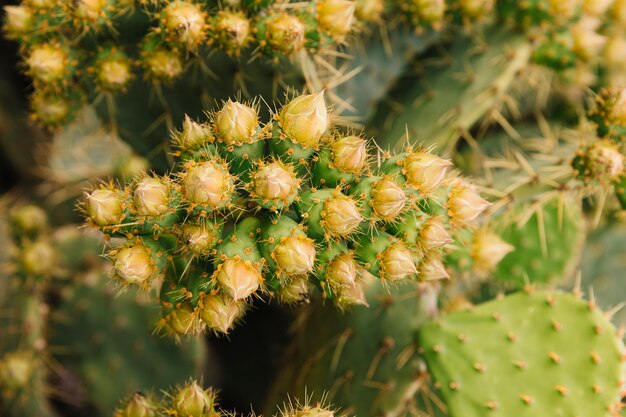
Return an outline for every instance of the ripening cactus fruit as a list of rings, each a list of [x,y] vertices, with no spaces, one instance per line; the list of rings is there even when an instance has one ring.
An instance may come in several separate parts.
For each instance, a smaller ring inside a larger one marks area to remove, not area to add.
[[[109,250],[117,282],[124,286],[136,285],[148,291],[157,282],[161,283],[160,297],[164,312],[161,327],[179,334],[194,334],[205,328],[225,334],[239,321],[253,299],[266,296],[288,304],[306,301],[315,287],[340,308],[367,304],[360,279],[366,271],[379,277],[386,285],[404,280],[435,280],[448,277],[440,262],[442,247],[451,240],[450,235],[472,227],[488,205],[471,183],[448,172],[452,163],[425,150],[408,147],[403,154],[383,156],[386,161],[379,167],[373,166],[368,141],[358,135],[329,129],[330,116],[322,93],[293,97],[264,126],[259,119],[257,106],[229,100],[203,124],[186,118],[181,131],[172,134],[178,160],[172,173],[163,177],[143,175],[129,182],[123,189],[107,183],[87,194],[81,205],[88,223],[111,237],[125,237],[126,243]]]

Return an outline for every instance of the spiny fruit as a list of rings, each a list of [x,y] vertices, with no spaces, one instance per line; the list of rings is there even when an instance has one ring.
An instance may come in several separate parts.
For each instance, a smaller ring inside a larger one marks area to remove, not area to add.
[[[341,308],[367,304],[360,279],[366,270],[388,283],[409,279],[435,280],[448,277],[441,264],[442,248],[452,240],[450,236],[472,226],[487,204],[468,181],[447,173],[451,163],[425,150],[408,149],[396,156],[389,155],[379,169],[371,165],[365,138],[328,129],[330,117],[322,93],[296,96],[279,110],[268,124],[260,125],[256,107],[229,100],[209,118],[211,123],[199,123],[186,118],[182,131],[173,134],[178,160],[173,173],[162,177],[143,175],[129,182],[123,190],[108,183],[87,194],[82,206],[88,222],[109,236],[126,238],[128,242],[109,251],[118,283],[150,289],[154,281],[161,281],[162,326],[178,333],[196,333],[204,327],[224,334],[241,318],[252,298],[267,295],[285,303],[305,301],[314,286]]]

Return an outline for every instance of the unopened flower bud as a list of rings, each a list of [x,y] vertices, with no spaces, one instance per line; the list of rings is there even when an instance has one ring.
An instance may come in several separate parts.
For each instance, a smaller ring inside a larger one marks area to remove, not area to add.
[[[157,409],[156,405],[151,402],[147,397],[140,393],[136,393],[126,404],[124,407],[116,412],[115,417],[156,417]]]
[[[329,119],[328,112],[324,98],[324,91],[316,94],[304,95],[298,96],[284,106],[280,114],[279,120],[282,131],[287,137],[294,140],[301,145],[305,147],[314,147],[318,145],[322,136],[328,127]]]
[[[144,59],[144,65],[148,73],[157,80],[170,81],[176,79],[182,74],[184,69],[183,62],[179,54],[173,51],[163,48],[161,48],[145,54]]]
[[[463,15],[473,19],[482,17],[488,14],[493,10],[494,6],[494,0],[459,0],[459,6]]]
[[[291,417],[334,417],[334,413],[332,411],[324,409],[318,406],[313,408],[305,407],[304,409],[296,411]]]
[[[332,145],[332,160],[335,167],[340,171],[355,174],[361,173],[367,165],[367,142],[363,138],[356,136],[348,136],[336,140]]]
[[[258,267],[253,264],[249,261],[234,258],[226,259],[226,260],[218,266],[217,275],[217,280],[225,292],[235,300],[245,299],[259,289],[261,281],[263,283],[263,277]]]
[[[116,170],[118,176],[122,177],[126,181],[128,181],[143,174],[149,170],[150,166],[146,159],[132,152],[128,157],[123,158],[121,162],[118,166]]]
[[[199,148],[204,144],[211,141],[212,137],[210,127],[206,124],[201,124],[194,121],[187,115],[185,115],[182,131],[175,136],[176,141],[181,148],[191,150]]]
[[[106,10],[108,6],[106,0],[74,0],[73,4],[74,6],[74,15],[78,18],[83,20],[88,21],[94,22],[106,16]]]
[[[6,353],[0,360],[0,386],[9,389],[23,389],[27,387],[34,371],[34,364],[32,356],[25,352],[18,352]]]
[[[114,268],[117,276],[127,283],[132,284],[142,284],[148,281],[155,275],[156,267],[152,258],[150,250],[141,244],[123,248],[118,251],[115,256]]]
[[[173,1],[167,5],[163,11],[163,15],[164,25],[168,34],[177,42],[183,45],[190,50],[195,50],[205,40],[206,36],[207,26],[205,14],[200,8],[198,4],[185,1]]]
[[[64,79],[70,74],[68,66],[69,56],[67,50],[59,45],[53,44],[43,44],[32,47],[26,62],[30,70],[32,77],[37,80],[46,83],[53,83]]]
[[[185,196],[190,202],[208,207],[212,209],[217,209],[223,207],[229,202],[234,190],[233,180],[229,173],[213,161],[206,161],[192,167],[187,173],[183,180],[183,185]]]
[[[355,201],[351,198],[341,194],[330,197],[325,201],[322,213],[324,229],[332,236],[344,237],[349,235],[356,230],[363,219]]]
[[[423,224],[419,234],[419,243],[428,249],[434,249],[453,242],[452,238],[447,231],[441,219],[437,217],[431,217]]]
[[[299,235],[297,236],[288,236],[277,245],[273,252],[276,261],[280,269],[287,275],[294,275],[307,274],[313,271],[316,253],[315,244],[311,239],[304,236]]]
[[[331,260],[327,266],[325,278],[333,288],[348,287],[355,285],[358,275],[358,270],[359,266],[349,252],[344,252]]]
[[[220,111],[216,113],[215,121],[215,125],[217,132],[219,138],[223,140],[226,145],[233,145],[250,142],[253,138],[255,131],[259,125],[257,112],[252,108],[240,103],[228,100]]]
[[[490,206],[490,203],[483,199],[475,190],[472,186],[466,183],[459,181],[453,188],[449,196],[447,207],[451,220],[462,225],[472,224],[480,214]]]
[[[236,55],[239,54],[241,49],[247,46],[249,40],[250,26],[250,22],[243,13],[239,13],[228,10],[223,10],[218,12],[215,22],[215,26],[214,30],[218,41],[227,53]]]
[[[354,284],[341,287],[337,290],[336,299],[336,304],[340,307],[347,307],[359,305],[368,306],[368,303],[366,298],[364,286],[362,282],[357,281]]]
[[[171,330],[180,335],[195,335],[200,333],[201,329],[201,323],[197,320],[197,316],[190,304],[185,302],[177,306],[169,315],[169,319],[167,322]]]
[[[231,298],[220,295],[207,295],[202,300],[202,305],[200,311],[200,316],[203,322],[212,330],[220,333],[227,334],[234,325],[237,320],[243,315],[243,305],[241,301],[235,301]]]
[[[184,239],[188,248],[194,253],[202,255],[208,255],[218,242],[219,238],[217,226],[213,223],[203,224],[199,224],[185,223],[182,231]]]
[[[422,281],[434,281],[444,279],[448,279],[450,276],[445,267],[439,255],[434,254],[430,254],[423,260],[419,266],[419,276]]]
[[[173,402],[174,407],[178,416],[185,417],[211,417],[215,415],[215,410],[214,408],[216,403],[215,395],[212,391],[204,389],[195,381],[182,388],[174,395]]]
[[[625,39],[621,33],[619,35],[610,37],[604,49],[604,61],[608,68],[622,68],[626,67],[626,37]]]
[[[86,201],[86,210],[89,217],[97,226],[106,226],[115,225],[119,223],[122,217],[122,201],[118,191],[106,189],[100,189],[94,191],[87,196]]]
[[[27,274],[40,275],[51,275],[51,272],[55,265],[56,253],[53,246],[49,242],[42,240],[28,244],[23,247],[21,257],[24,270]]]
[[[33,29],[34,17],[34,12],[30,7],[23,5],[9,5],[5,6],[4,5],[5,17],[4,29],[9,39],[17,39],[29,33]]]
[[[615,0],[583,0],[583,8],[584,14],[596,17],[603,17],[607,11],[613,4]]]
[[[471,255],[474,262],[473,267],[474,271],[481,274],[486,274],[494,270],[498,263],[509,253],[516,249],[512,245],[504,241],[496,234],[486,231],[480,231],[475,234],[472,244]]]
[[[605,45],[607,41],[606,37],[597,33],[598,27],[600,23],[600,19],[590,18],[585,18],[578,22],[569,29],[573,39],[573,51],[583,59],[587,60],[597,55]]]
[[[168,211],[169,195],[169,189],[168,185],[158,178],[150,177],[145,177],[136,186],[134,193],[134,201],[138,214],[148,216],[158,216]]]
[[[356,5],[355,14],[358,19],[365,22],[374,22],[379,21],[384,10],[385,5],[384,0],[356,0]]]
[[[116,91],[123,89],[126,87],[132,78],[131,62],[124,55],[117,55],[111,57],[105,58],[98,61],[97,66],[96,80],[101,88],[105,90]]]
[[[400,242],[395,242],[388,247],[382,254],[380,261],[381,278],[387,279],[391,281],[395,281],[407,278],[418,273],[415,263],[413,255],[410,249]]]
[[[48,224],[48,217],[45,211],[39,207],[32,205],[26,205],[26,206],[15,208],[11,213],[11,217],[16,227],[22,232],[27,234],[40,232],[47,228]]]
[[[306,275],[296,275],[275,294],[281,302],[287,304],[296,304],[309,301],[309,283]]]
[[[388,178],[384,178],[375,185],[371,191],[371,206],[376,215],[382,219],[388,221],[393,221],[404,209],[408,199],[403,189],[394,181]]]
[[[285,13],[272,17],[267,23],[267,32],[268,42],[272,49],[287,55],[299,51],[304,48],[305,42],[305,25],[299,18]]]
[[[292,166],[283,164],[277,161],[260,166],[252,175],[252,190],[255,196],[264,200],[287,200],[297,194],[300,184]]]
[[[45,125],[52,126],[58,125],[64,123],[70,115],[72,104],[68,99],[59,95],[52,94],[37,90],[36,89],[31,98],[32,100],[31,104],[34,116],[39,122]]]
[[[328,33],[333,38],[340,41],[349,33],[352,27],[356,5],[355,1],[347,0],[320,0],[317,4],[318,19],[321,31]]]
[[[584,152],[584,171],[583,173],[584,177],[603,183],[609,182],[616,178],[624,173],[624,166],[626,159],[616,145],[608,142],[596,142]]]
[[[448,169],[453,163],[440,157],[427,152],[410,152],[407,156],[403,164],[403,172],[407,179],[407,185],[417,190],[424,195],[428,196],[434,192],[444,179]]]
[[[446,4],[445,0],[411,0],[412,5],[411,6],[419,20],[427,23],[434,24],[439,22],[443,19],[446,8]]]

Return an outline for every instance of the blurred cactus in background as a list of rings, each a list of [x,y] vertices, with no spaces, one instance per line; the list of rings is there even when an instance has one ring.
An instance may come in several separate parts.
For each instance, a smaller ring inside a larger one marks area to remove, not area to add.
[[[259,412],[284,417],[379,416],[455,417],[581,415],[605,417],[620,416],[625,376],[620,281],[626,272],[623,223],[626,216],[626,2],[619,0],[386,0],[229,0],[219,1],[27,0],[4,6],[0,98],[1,196],[0,243],[0,415],[13,416],[215,417]]]

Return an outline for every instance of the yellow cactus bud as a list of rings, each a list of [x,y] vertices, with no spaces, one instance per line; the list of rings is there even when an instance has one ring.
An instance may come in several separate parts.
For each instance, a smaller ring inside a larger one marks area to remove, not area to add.
[[[196,313],[189,303],[183,302],[185,303],[180,304],[169,314],[167,323],[170,329],[179,335],[199,335],[202,329],[200,321],[199,321]]]
[[[163,11],[163,18],[166,31],[175,41],[183,45],[190,50],[195,50],[205,39],[207,35],[207,30],[206,15],[201,9],[199,4],[183,1],[175,1],[168,4]]]
[[[35,364],[31,355],[25,352],[20,352],[18,351],[5,354],[0,360],[0,386],[9,389],[23,389],[27,387],[35,368]]]
[[[205,390],[196,382],[194,381],[179,390],[174,396],[173,401],[174,409],[176,410],[177,416],[186,417],[210,417],[215,415],[215,409],[214,409],[216,402],[215,394],[210,390]]]
[[[425,222],[422,227],[419,234],[419,242],[425,249],[435,249],[453,242],[453,239],[447,231],[441,219],[437,217],[432,217]]]
[[[345,286],[349,287],[355,285],[358,275],[359,266],[350,252],[344,252],[330,261],[327,267],[325,279],[332,287],[338,289]]]
[[[26,62],[29,68],[30,73],[34,79],[46,83],[51,83],[60,81],[67,78],[70,73],[68,68],[69,62],[69,56],[68,51],[57,44],[43,44],[32,47]]]
[[[383,178],[371,189],[371,206],[375,214],[383,220],[388,221],[394,221],[404,209],[408,200],[405,192],[396,182],[389,178]]]
[[[291,165],[285,165],[279,161],[275,161],[267,164],[261,164],[257,170],[252,175],[252,191],[254,196],[263,200],[288,200],[297,194],[300,187],[300,182],[296,176],[294,169]]]
[[[368,306],[368,304],[363,283],[357,281],[354,284],[341,287],[337,290],[336,299],[336,303],[340,308],[347,307],[355,306],[357,305]]]
[[[332,160],[335,167],[340,171],[355,174],[361,173],[367,166],[367,141],[357,136],[347,136],[336,140],[331,146],[332,154]]]
[[[436,24],[443,20],[444,14],[446,10],[446,4],[445,0],[411,0],[411,7],[414,11],[418,20],[431,24]]]
[[[320,29],[331,36],[331,37],[340,43],[350,31],[353,23],[356,3],[350,0],[319,0],[317,4],[317,12]]]
[[[459,0],[459,6],[463,15],[469,18],[473,19],[480,18],[488,14],[493,10],[494,6],[494,0]]]
[[[132,73],[130,61],[123,57],[118,56],[100,60],[97,65],[96,79],[100,87],[106,90],[118,91],[125,88],[132,78]]]
[[[136,284],[140,285],[145,283],[155,276],[156,270],[151,254],[150,249],[142,245],[133,245],[135,246],[125,247],[121,249],[115,254],[114,269],[117,276],[126,283],[131,284]]]
[[[288,276],[294,275],[307,274],[313,271],[316,253],[315,245],[312,239],[301,235],[295,236],[288,236],[276,246],[272,254],[281,271]]]
[[[26,205],[26,206],[14,208],[11,212],[11,218],[17,228],[25,234],[40,232],[46,229],[48,225],[48,217],[45,211],[39,207],[32,205]]]
[[[296,275],[286,284],[280,288],[276,295],[280,302],[286,304],[296,304],[308,301],[309,295],[309,283],[306,275]]]
[[[5,6],[4,5],[5,17],[4,29],[9,39],[14,39],[16,40],[27,34],[33,29],[34,20],[34,12],[30,7],[23,5],[9,5]]]
[[[98,20],[98,19],[106,17],[106,14],[108,5],[106,0],[76,0],[73,2],[74,6],[74,13],[77,18],[87,21],[93,22]]]
[[[69,117],[71,109],[71,102],[59,95],[50,94],[36,89],[31,98],[31,104],[35,119],[45,125],[57,125],[64,122]]]
[[[209,255],[217,243],[219,239],[217,227],[213,227],[211,223],[203,225],[189,223],[185,223],[183,227],[182,234],[188,248],[194,253],[202,255]]]
[[[384,0],[356,0],[355,14],[358,19],[365,22],[375,22],[379,21],[384,10],[385,5]]]
[[[337,194],[326,200],[324,206],[322,213],[322,221],[321,223],[324,228],[331,236],[346,237],[355,231],[363,220],[356,202],[350,197],[341,194]]]
[[[228,100],[220,111],[215,115],[215,128],[219,139],[223,140],[226,145],[236,145],[251,142],[254,134],[259,125],[257,112],[252,108],[240,103]]]
[[[380,263],[380,277],[391,281],[395,281],[407,278],[418,273],[413,254],[410,249],[400,242],[395,242],[388,247],[382,254],[379,261]]]
[[[419,266],[419,276],[422,281],[433,281],[451,278],[445,267],[439,255],[434,253],[432,253],[423,260]]]
[[[324,99],[324,91],[314,94],[302,95],[295,98],[284,106],[280,113],[279,120],[282,132],[289,138],[305,147],[316,147],[319,143],[322,136],[328,127],[329,119],[328,111]]]
[[[583,0],[583,8],[584,14],[596,17],[603,17],[611,6],[613,5],[615,0]]]
[[[462,180],[458,180],[453,187],[450,193],[447,203],[448,213],[452,222],[462,225],[471,225],[483,211],[487,209],[491,204],[485,200],[475,191],[474,187]]]
[[[201,205],[213,209],[218,209],[224,207],[229,203],[234,191],[234,184],[232,176],[222,167],[215,161],[205,161],[190,168],[184,177],[183,182],[183,187],[187,200],[192,203]]]
[[[305,26],[300,18],[284,13],[270,18],[267,23],[267,40],[272,49],[284,54],[288,55],[303,49],[305,44]]]
[[[134,192],[134,201],[138,214],[146,216],[158,216],[165,213],[169,210],[169,189],[168,185],[158,178],[146,177],[139,181]]]
[[[243,314],[245,304],[240,301],[235,301],[231,298],[228,298],[221,295],[207,295],[202,300],[200,311],[200,316],[203,322],[212,330],[219,333],[227,334],[237,321]]]
[[[437,189],[444,179],[448,169],[453,163],[440,157],[427,152],[410,152],[407,156],[403,163],[403,173],[407,179],[407,185],[417,190],[422,194],[426,196],[430,195]]]
[[[220,264],[216,272],[217,279],[223,291],[235,300],[239,300],[247,298],[259,289],[260,285],[263,281],[263,277],[258,267],[249,261],[235,258],[229,258]]]
[[[40,240],[33,243],[26,244],[22,250],[21,257],[23,269],[27,274],[40,275],[51,275],[55,266],[56,254],[54,247],[49,242],[44,240]]]
[[[187,115],[185,115],[182,131],[174,136],[175,141],[180,148],[188,150],[194,150],[209,142],[213,139],[210,127],[206,124],[201,124],[194,121]]]
[[[165,81],[167,82],[175,79],[182,75],[184,69],[183,62],[179,54],[174,51],[162,48],[144,54],[144,66],[148,74],[155,79]]]
[[[217,15],[214,26],[214,30],[218,41],[228,54],[234,55],[238,55],[242,48],[246,47],[250,39],[250,21],[242,12],[235,12],[228,10],[220,10]]]
[[[115,417],[156,417],[157,409],[155,405],[151,403],[147,397],[140,393],[135,393],[131,399],[127,403],[123,409],[117,411]]]
[[[86,200],[86,210],[89,217],[93,223],[99,226],[105,226],[116,225],[121,221],[123,213],[122,210],[122,201],[119,192],[117,191],[106,189],[98,189],[87,195]]]
[[[313,408],[309,407],[305,407],[301,410],[296,410],[293,415],[288,417],[334,417],[333,411],[327,410],[318,406]]]
[[[607,183],[613,180],[625,172],[624,166],[626,159],[619,149],[618,146],[607,141],[595,143],[586,150],[585,161],[585,176],[601,183]]]
[[[598,55],[599,53],[604,47],[607,41],[607,38],[597,32],[601,23],[600,19],[594,18],[583,18],[569,29],[572,35],[573,41],[573,51],[583,59],[588,60]]]
[[[516,249],[512,245],[504,241],[497,235],[485,230],[481,230],[475,234],[472,244],[471,253],[471,257],[473,261],[473,270],[481,275],[485,275],[493,271],[499,262],[509,253]]]

